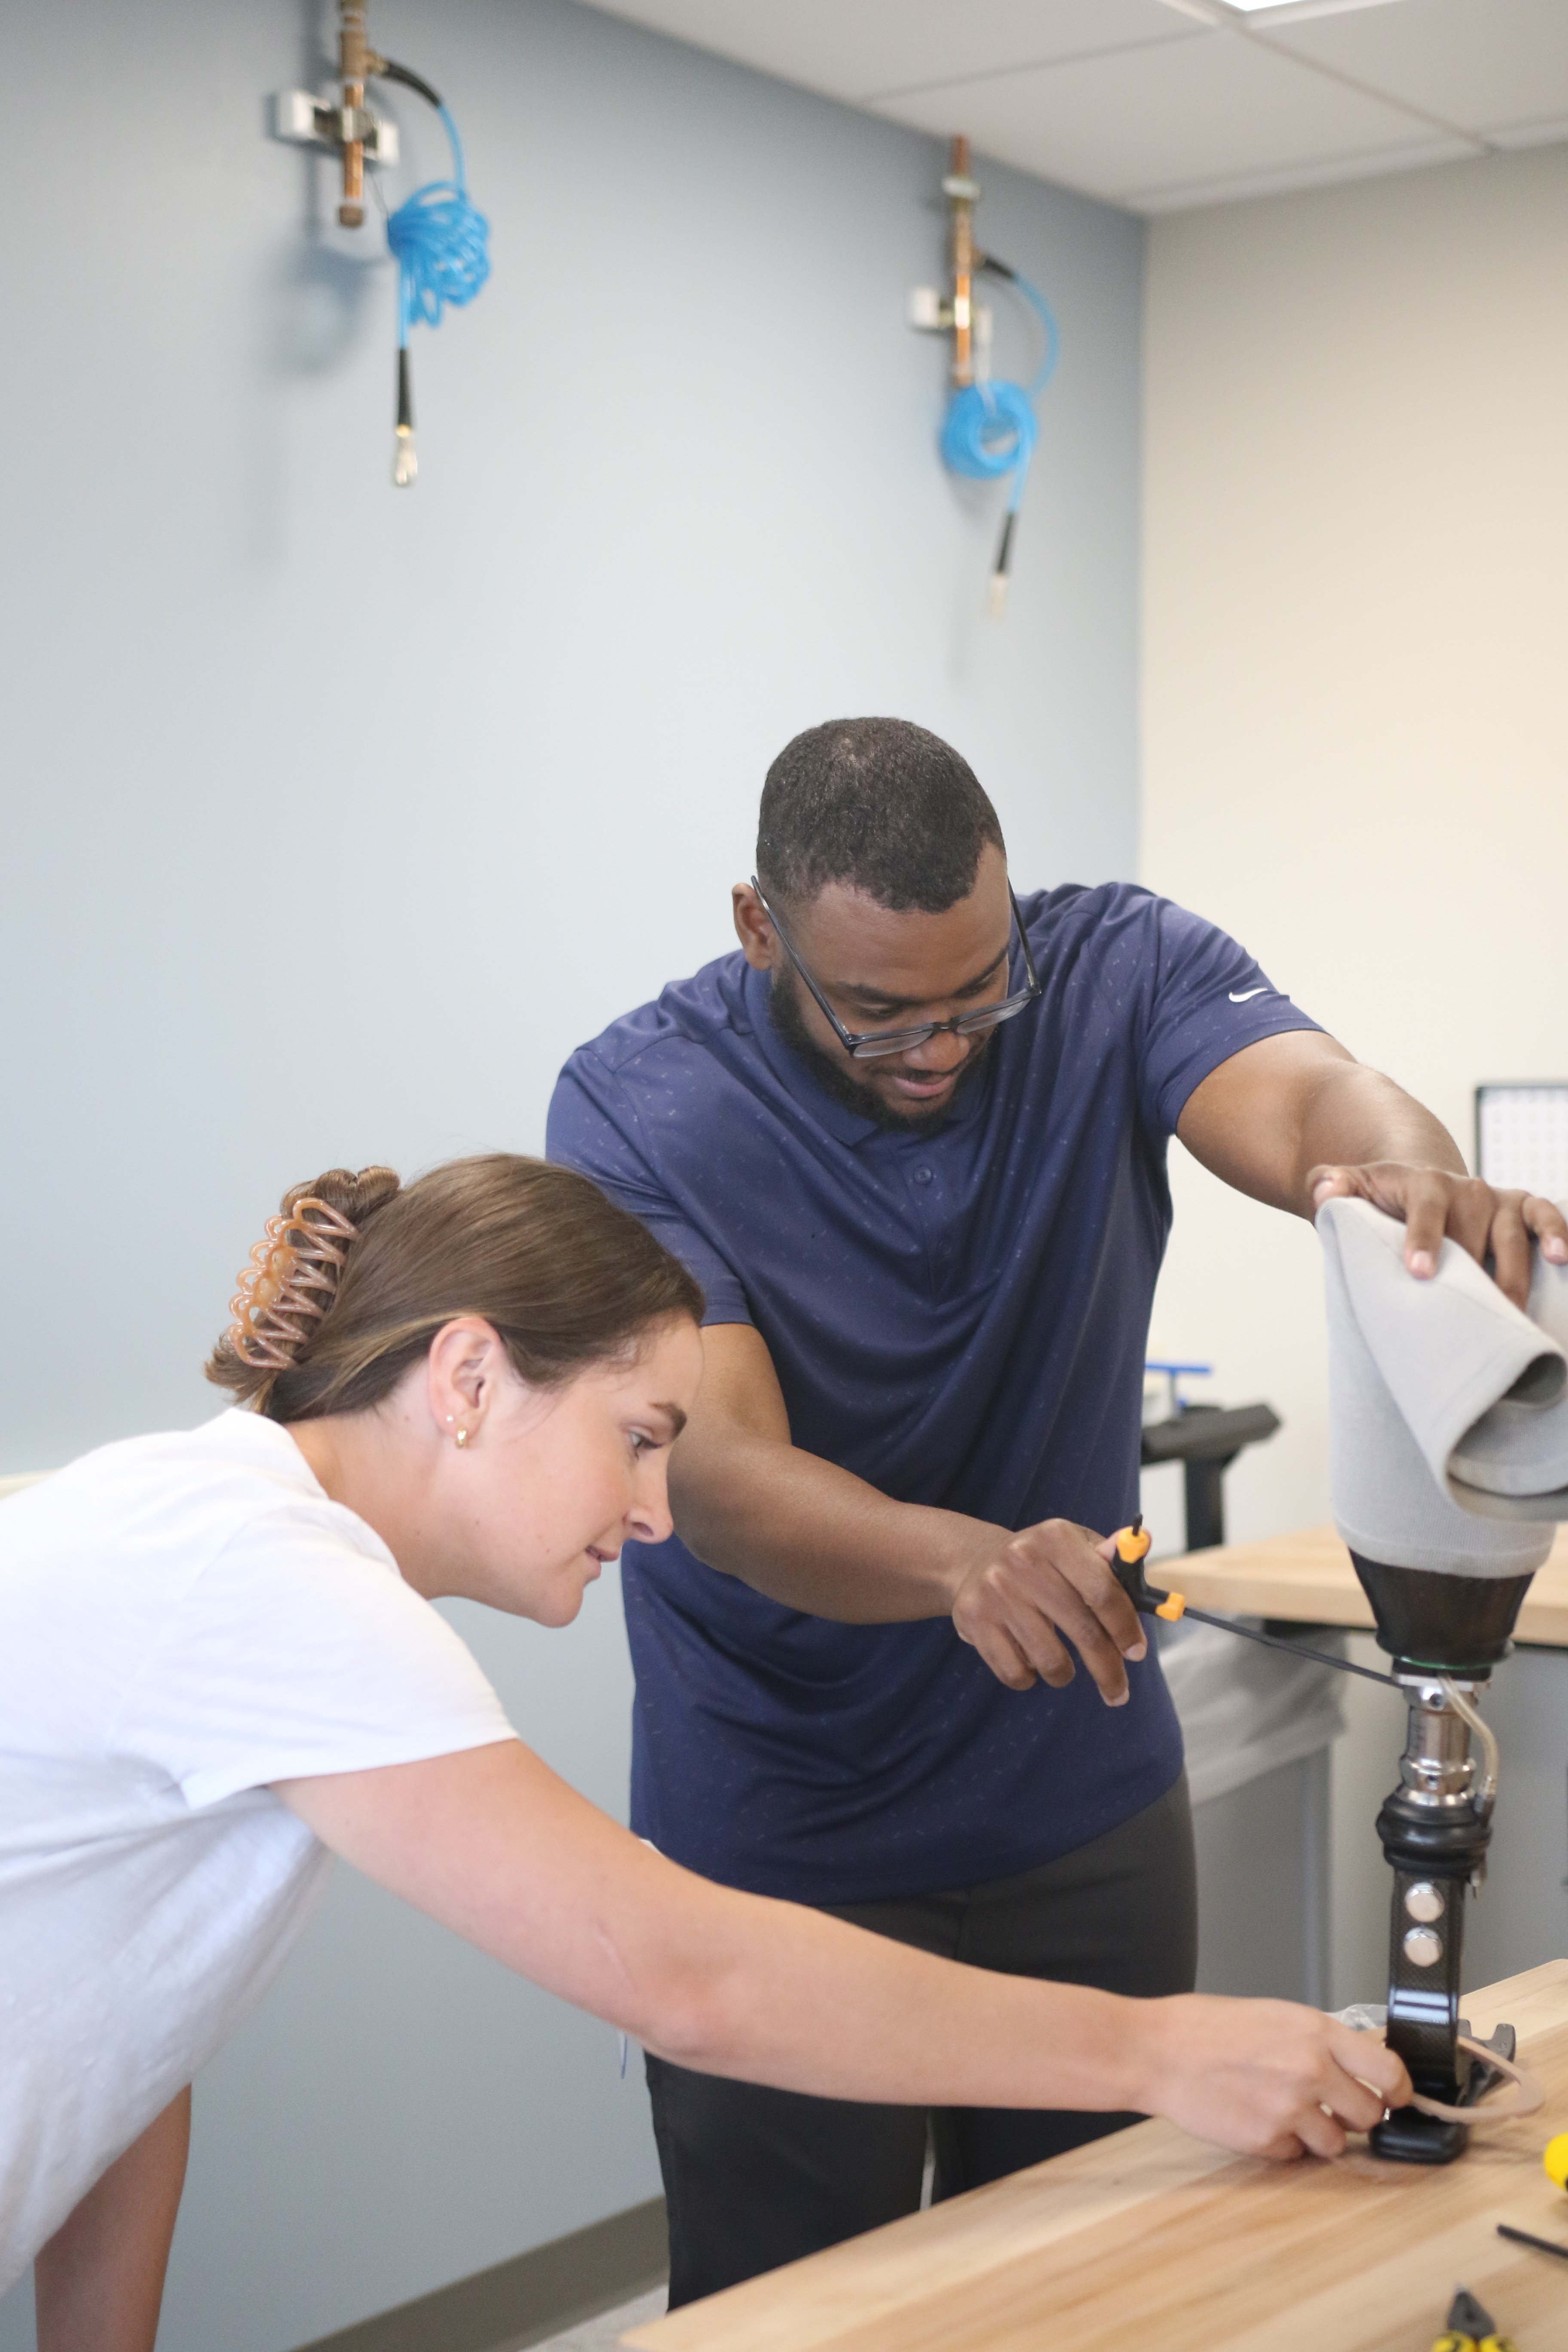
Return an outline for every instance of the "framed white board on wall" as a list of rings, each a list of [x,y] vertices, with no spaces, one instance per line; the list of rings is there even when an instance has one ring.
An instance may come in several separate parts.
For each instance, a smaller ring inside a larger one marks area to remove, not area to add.
[[[1503,1188],[1521,1188],[1561,1202],[1568,1200],[1568,1081],[1483,1084],[1476,1088],[1476,1172],[1487,1182]]]

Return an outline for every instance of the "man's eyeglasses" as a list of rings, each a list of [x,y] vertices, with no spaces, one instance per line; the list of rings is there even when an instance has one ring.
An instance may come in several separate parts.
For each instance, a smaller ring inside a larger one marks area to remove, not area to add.
[[[944,1021],[927,1023],[903,1029],[854,1033],[847,1031],[834,1012],[820,985],[805,964],[784,928],[764,897],[754,875],[751,884],[796,970],[847,1055],[860,1061],[915,1049],[943,1032],[963,1036],[987,1031],[1015,1017],[1043,993],[1017,905],[1009,881],[1008,897],[1026,971],[1026,985],[1022,990],[969,1013]]]

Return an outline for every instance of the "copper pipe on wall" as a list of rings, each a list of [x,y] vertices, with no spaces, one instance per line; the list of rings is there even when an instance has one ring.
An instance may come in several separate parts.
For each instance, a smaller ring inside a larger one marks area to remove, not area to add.
[[[973,207],[978,190],[970,174],[970,150],[968,138],[958,134],[952,141],[950,172],[942,185],[950,203],[952,279],[952,317],[954,345],[951,381],[956,389],[973,383],[973,279],[975,259],[973,228]]]
[[[367,58],[363,0],[340,0],[340,59],[342,86],[342,118],[345,135],[355,128],[363,107]],[[362,138],[344,135],[342,145],[343,166],[342,196],[338,215],[341,226],[356,228],[363,224],[363,146]]]

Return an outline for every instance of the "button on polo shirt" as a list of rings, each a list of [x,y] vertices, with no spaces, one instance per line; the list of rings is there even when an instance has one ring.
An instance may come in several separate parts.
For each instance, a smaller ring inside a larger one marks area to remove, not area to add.
[[[1150,1305],[1170,1223],[1165,1147],[1189,1094],[1214,1067],[1261,1036],[1315,1026],[1226,933],[1142,889],[1110,884],[1034,894],[1021,907],[1044,991],[1040,1001],[993,1034],[984,1066],[935,1131],[888,1130],[827,1095],[769,1019],[768,982],[735,953],[672,985],[570,1057],[552,1101],[547,1148],[644,1220],[704,1285],[709,1323],[752,1322],[771,1349],[796,1446],[840,1465],[897,1499],[956,1510],[1011,1529],[1058,1516],[1109,1531],[1137,1508],[1142,1371]],[[632,1825],[677,1861],[736,1887],[810,1902],[871,1900],[1008,1876],[1082,1845],[1154,1802],[1181,1770],[1180,1735],[1155,1655],[1130,1669],[1131,1703],[1108,1710],[1082,1667],[1066,1690],[1007,1691],[943,1617],[879,1627],[844,1624],[786,1608],[699,1562],[675,1538],[623,1552],[623,1591],[635,1671]]]

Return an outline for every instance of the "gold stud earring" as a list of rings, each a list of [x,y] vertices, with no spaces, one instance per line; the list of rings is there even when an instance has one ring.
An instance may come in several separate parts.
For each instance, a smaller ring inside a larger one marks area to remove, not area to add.
[[[466,1426],[461,1426],[457,1429],[455,1441],[458,1447],[462,1448],[466,1446],[468,1437],[468,1432]]]

